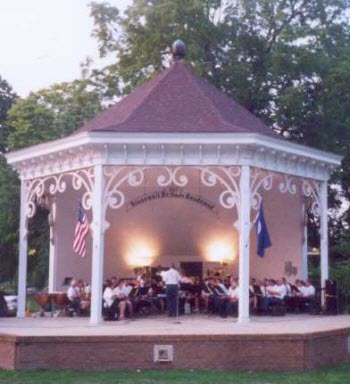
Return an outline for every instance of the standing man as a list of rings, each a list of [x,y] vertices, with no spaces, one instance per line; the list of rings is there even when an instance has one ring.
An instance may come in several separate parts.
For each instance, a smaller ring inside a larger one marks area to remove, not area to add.
[[[166,288],[166,293],[168,313],[169,316],[172,317],[176,316],[178,312],[178,288],[181,277],[179,273],[175,268],[174,264],[171,264],[171,267],[166,271],[159,272],[165,284]]]

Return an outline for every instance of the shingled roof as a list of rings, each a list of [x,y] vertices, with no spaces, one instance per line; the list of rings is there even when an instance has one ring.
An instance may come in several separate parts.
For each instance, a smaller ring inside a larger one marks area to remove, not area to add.
[[[96,131],[127,132],[161,132],[165,133],[188,132],[207,133],[211,132],[232,133],[259,133],[267,135],[273,135],[273,131],[256,117],[209,83],[195,74],[189,66],[182,61],[175,61],[170,67],[162,71],[153,78],[133,91],[132,93],[104,111],[99,115],[79,129],[79,132]]]

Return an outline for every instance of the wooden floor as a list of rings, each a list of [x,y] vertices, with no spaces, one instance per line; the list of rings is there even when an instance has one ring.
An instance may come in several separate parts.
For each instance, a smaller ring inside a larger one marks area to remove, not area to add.
[[[80,370],[133,369],[190,369],[247,370],[305,370],[350,360],[350,315],[328,316],[290,315],[283,317],[252,317],[249,323],[240,324],[235,318],[225,319],[196,314],[181,317],[177,320],[162,315],[129,321],[105,322],[98,326],[90,326],[88,318],[50,318],[52,317],[19,319],[13,318],[0,318],[0,368],[11,369],[76,369]],[[173,354],[171,359],[168,363],[156,361],[154,355],[157,348],[171,347]]]
[[[90,326],[88,318],[70,318],[66,317],[52,318],[48,315],[43,317],[19,319],[15,318],[0,318],[0,334],[9,334],[21,336],[80,336],[151,335],[246,335],[258,334],[269,335],[294,334],[307,334],[317,332],[340,330],[350,328],[350,315],[326,316],[294,315],[289,315],[282,317],[252,317],[248,323],[241,324],[234,318],[209,317],[201,314],[191,314],[193,315],[180,316],[178,320],[162,315],[137,319],[132,321],[105,322],[97,326]]]

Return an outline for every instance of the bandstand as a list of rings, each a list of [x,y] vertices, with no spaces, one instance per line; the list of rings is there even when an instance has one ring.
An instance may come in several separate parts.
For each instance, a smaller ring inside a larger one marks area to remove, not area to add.
[[[243,323],[249,320],[249,277],[262,275],[307,277],[307,228],[305,222],[305,211],[310,210],[320,221],[321,286],[328,276],[327,183],[331,173],[341,163],[339,156],[293,143],[280,137],[254,116],[197,75],[179,56],[173,64],[113,106],[109,108],[69,137],[13,152],[7,155],[7,162],[18,171],[21,182],[19,262],[18,283],[18,317],[25,317],[27,258],[27,234],[28,220],[34,216],[38,204],[45,204],[50,210],[50,239],[49,291],[59,291],[63,277],[78,274],[91,281],[92,292],[90,324],[101,324],[102,287],[104,279],[112,272],[122,276],[133,263],[128,263],[127,241],[135,244],[148,227],[161,235],[148,253],[136,248],[141,265],[168,264],[175,257],[176,262],[206,259],[205,252],[201,247],[210,237],[220,236],[232,245],[231,252],[215,262],[224,262],[238,274],[240,283],[239,321]],[[88,255],[83,259],[73,253],[72,246],[77,200],[82,201],[91,225]],[[256,256],[252,226],[262,200],[273,244],[263,259]],[[187,252],[175,243],[182,243]],[[213,250],[220,254],[220,246]],[[137,227],[134,238],[130,238]]]

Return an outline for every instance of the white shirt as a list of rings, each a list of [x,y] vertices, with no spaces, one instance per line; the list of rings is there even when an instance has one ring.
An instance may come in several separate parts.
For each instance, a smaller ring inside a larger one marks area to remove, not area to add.
[[[273,295],[268,292],[268,296],[271,297],[276,297],[282,299],[286,296],[287,289],[286,289],[285,285],[277,285],[277,284],[271,287],[268,287],[268,290],[271,292],[276,293]]]
[[[177,271],[173,268],[168,269],[170,270],[160,272],[160,274],[163,280],[166,285],[178,285],[181,279],[181,277],[178,271]]]
[[[316,295],[315,294],[315,288],[311,285],[309,286],[303,286],[298,288],[302,295],[302,296],[307,297]]]
[[[124,286],[120,287],[118,286],[113,289],[113,295],[119,296],[120,295],[124,295],[126,297],[128,296],[132,289],[132,287]]]
[[[133,288],[131,285],[125,285],[123,289],[124,295],[128,297]]]
[[[78,295],[78,292],[76,288],[71,286],[68,288],[67,295],[67,296],[70,301],[74,301]]]
[[[182,276],[181,278],[181,282],[185,284],[192,284],[192,280],[188,277],[186,276]]]
[[[239,297],[239,288],[238,286],[235,288],[230,287],[227,292],[228,296],[231,298],[237,299],[238,301]]]
[[[108,287],[106,287],[104,292],[103,294],[103,298],[107,306],[110,307],[112,304],[114,300],[114,299],[111,298],[115,295],[114,294],[112,288]]]

